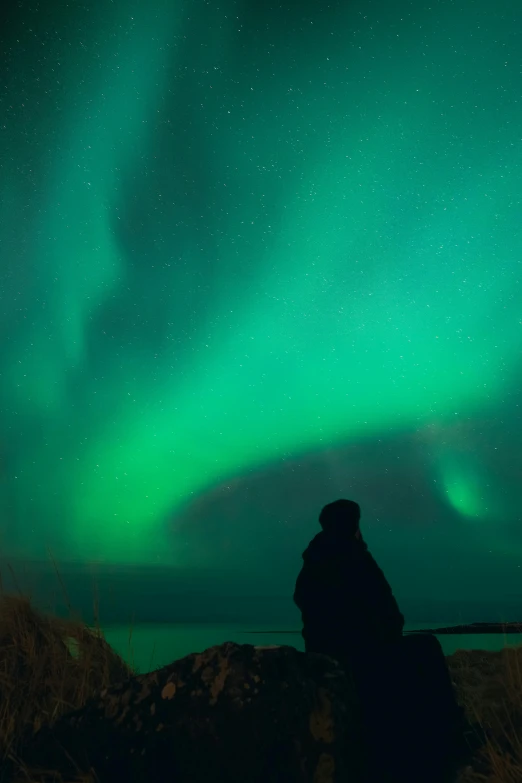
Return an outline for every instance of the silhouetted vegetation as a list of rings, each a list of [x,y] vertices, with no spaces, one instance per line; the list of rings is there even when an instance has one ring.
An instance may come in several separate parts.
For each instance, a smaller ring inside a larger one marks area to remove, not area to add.
[[[80,707],[101,690],[128,677],[133,671],[106,642],[100,630],[89,628],[80,621],[49,616],[35,610],[27,597],[3,594],[0,598],[0,753],[3,761],[17,755],[19,743],[26,734],[54,721],[63,714]]]

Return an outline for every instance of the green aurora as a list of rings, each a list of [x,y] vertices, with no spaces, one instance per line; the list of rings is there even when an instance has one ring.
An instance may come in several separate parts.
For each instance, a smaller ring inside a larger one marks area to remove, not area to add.
[[[514,531],[520,520],[520,419],[515,402],[521,365],[522,327],[522,173],[521,6],[505,0],[422,3],[295,4],[150,0],[89,0],[81,6],[56,2],[15,13],[2,34],[0,213],[2,296],[0,505],[4,546],[15,555],[39,558],[49,545],[60,558],[118,563],[190,563],[199,559],[196,532],[189,543],[176,520],[208,493],[311,454],[335,471],[335,449],[409,437],[426,470],[432,498],[476,545],[521,554],[522,543]],[[372,501],[348,476],[331,490],[366,501],[366,516],[375,517]],[[495,450],[501,449],[513,471],[495,469]],[[310,498],[312,517],[328,499],[324,492]],[[257,511],[247,524],[263,524],[262,509]]]

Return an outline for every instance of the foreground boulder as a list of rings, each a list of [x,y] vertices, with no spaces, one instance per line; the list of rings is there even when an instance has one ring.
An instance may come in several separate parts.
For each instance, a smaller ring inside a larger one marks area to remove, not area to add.
[[[305,655],[290,647],[263,648],[227,643],[198,654],[193,654],[149,674],[135,676],[105,691],[82,708],[60,718],[52,727],[41,729],[21,746],[21,767],[11,771],[11,780],[19,778],[22,766],[33,780],[78,779],[80,773],[102,782],[168,783],[299,783],[360,783],[365,777],[366,764],[359,705],[353,681],[334,661],[323,656]]]

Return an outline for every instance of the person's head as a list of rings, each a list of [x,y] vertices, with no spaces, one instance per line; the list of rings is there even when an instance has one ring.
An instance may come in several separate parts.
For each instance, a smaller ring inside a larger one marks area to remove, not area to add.
[[[356,502],[344,499],[340,499],[324,506],[320,514],[319,519],[320,524],[325,532],[339,530],[346,534],[352,535],[359,540],[361,536],[359,527],[360,519],[360,507]]]

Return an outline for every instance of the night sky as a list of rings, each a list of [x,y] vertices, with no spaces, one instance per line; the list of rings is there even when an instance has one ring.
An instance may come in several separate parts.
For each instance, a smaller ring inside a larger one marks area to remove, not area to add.
[[[222,569],[290,584],[323,504],[342,496],[361,503],[363,534],[400,596],[522,596],[522,394],[522,5],[516,0],[273,2],[269,0],[86,0],[82,2],[14,2],[0,18],[0,530],[3,556],[37,561],[50,549],[59,562]]]

